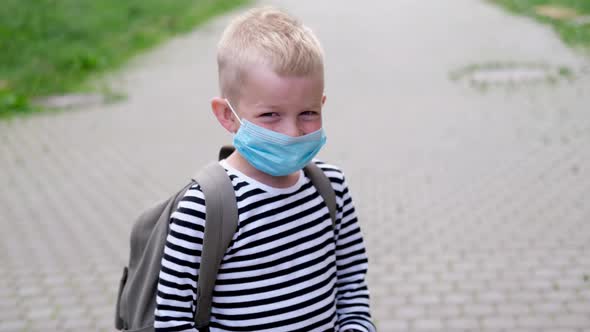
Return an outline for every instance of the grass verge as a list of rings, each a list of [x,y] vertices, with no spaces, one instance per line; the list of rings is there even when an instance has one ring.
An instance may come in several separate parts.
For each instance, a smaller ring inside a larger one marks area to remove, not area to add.
[[[493,3],[498,4],[516,13],[526,15],[553,26],[555,30],[565,42],[571,46],[583,48],[587,51],[590,50],[590,0],[488,0]]]
[[[35,97],[83,91],[93,88],[85,85],[90,77],[120,67],[126,60],[172,36],[189,30],[213,16],[248,2],[248,0],[112,0],[89,1],[72,0],[3,0],[0,9],[0,83],[0,118],[39,110],[32,106],[30,100]]]

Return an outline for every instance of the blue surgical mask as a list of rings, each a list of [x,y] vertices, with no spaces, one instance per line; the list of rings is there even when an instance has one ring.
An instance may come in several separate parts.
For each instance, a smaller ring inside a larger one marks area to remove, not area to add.
[[[242,124],[233,138],[233,144],[240,154],[255,168],[265,173],[275,176],[285,176],[300,170],[312,160],[326,142],[326,137],[323,128],[309,134],[297,137],[293,137],[276,132],[259,126],[239,117],[227,99],[226,101],[231,110]]]

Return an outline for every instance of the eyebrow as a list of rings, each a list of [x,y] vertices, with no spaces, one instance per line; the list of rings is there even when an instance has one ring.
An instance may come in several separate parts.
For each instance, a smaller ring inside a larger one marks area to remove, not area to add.
[[[262,108],[263,109],[272,110],[274,111],[281,110],[284,108],[281,106],[272,104],[268,105],[258,104],[254,104],[257,106]],[[320,102],[315,103],[311,103],[301,108],[303,110],[311,110],[321,108],[322,105],[320,100]]]

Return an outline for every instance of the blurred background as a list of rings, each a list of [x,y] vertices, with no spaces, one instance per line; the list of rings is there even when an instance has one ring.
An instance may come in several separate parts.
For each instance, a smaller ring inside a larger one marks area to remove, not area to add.
[[[127,1],[3,0],[0,9],[0,291],[0,331],[113,331],[114,301],[121,272],[128,259],[129,232],[134,219],[154,202],[166,198],[185,184],[196,169],[216,158],[219,147],[232,139],[215,121],[209,109],[210,98],[217,95],[215,47],[223,29],[232,17],[249,7],[269,4],[289,11],[313,29],[325,47],[327,101],[323,115],[329,141],[319,157],[344,169],[355,201],[370,260],[369,283],[374,320],[381,331],[590,331],[590,33],[590,0],[397,0],[339,1],[131,0]]]

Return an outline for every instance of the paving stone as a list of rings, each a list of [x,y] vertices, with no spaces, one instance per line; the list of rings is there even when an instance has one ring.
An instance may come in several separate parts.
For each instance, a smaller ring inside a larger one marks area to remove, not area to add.
[[[63,326],[64,330],[81,331],[90,331],[94,330],[94,323],[92,320],[82,317],[78,317],[73,319],[68,319],[64,321]]]
[[[590,311],[582,314],[563,314],[556,316],[555,320],[555,324],[557,327],[570,328],[590,328]]]
[[[50,320],[56,313],[56,309],[54,308],[40,308],[38,309],[29,309],[26,313],[26,318],[32,321],[43,320]]]
[[[394,313],[393,313],[396,318],[403,319],[415,319],[420,317],[424,317],[425,313],[425,311],[423,307],[419,306],[409,306],[411,305],[404,307],[400,308]]]
[[[438,282],[433,283],[425,284],[423,288],[425,293],[432,294],[432,293],[437,294],[443,294],[445,295],[453,292],[454,288],[452,283],[446,283],[438,281]]]
[[[98,321],[104,320],[106,319],[110,320],[114,315],[115,304],[114,303],[106,305],[97,307],[91,307],[88,312],[89,316],[90,317],[94,317]]]
[[[521,315],[530,314],[531,313],[531,309],[530,305],[520,304],[509,304],[503,303],[505,304],[498,304],[497,306],[497,310],[499,314],[506,315],[510,315],[517,316]]]
[[[590,301],[590,289],[586,290],[583,290],[578,292],[577,300],[578,299],[586,300]]]
[[[402,306],[408,304],[409,302],[408,296],[394,295],[393,296],[389,296],[378,299],[383,305],[387,307],[398,306]]]
[[[63,276],[55,274],[50,274],[48,275],[42,279],[42,283],[50,287],[53,286],[63,286],[67,284],[69,282],[67,278]]]
[[[521,327],[536,328],[546,328],[557,327],[554,320],[551,317],[538,315],[522,315],[517,318],[517,326]]]
[[[412,280],[416,282],[424,284],[427,283],[433,283],[437,281],[437,279],[435,275],[433,274],[423,273],[415,276]]]
[[[411,304],[422,305],[430,305],[437,304],[441,303],[441,299],[440,296],[434,295],[416,295],[414,296],[410,296],[410,302]]]
[[[53,303],[50,298],[45,297],[41,297],[33,299],[27,299],[21,307],[22,312],[34,313],[39,312],[40,315],[43,315],[43,311],[44,312],[50,311],[55,312],[58,306]]]
[[[544,298],[545,298],[550,301],[558,301],[564,303],[568,301],[572,301],[576,299],[577,294],[573,291],[559,290],[561,291],[552,291],[544,293]]]
[[[27,325],[25,321],[21,320],[16,321],[6,320],[8,321],[4,321],[0,322],[0,331],[3,332],[10,332],[23,331]]]
[[[575,290],[584,287],[584,283],[583,278],[561,278],[555,281],[554,287],[559,288],[557,289],[571,290]]]
[[[486,285],[484,281],[476,281],[470,280],[472,281],[464,281],[457,284],[457,288],[458,287],[460,291],[475,292],[479,290],[487,288],[486,287]]]
[[[0,298],[5,298],[13,296],[16,296],[15,292],[12,288],[4,287],[0,286]]]
[[[457,285],[461,282],[465,281],[467,278],[466,274],[462,272],[450,272],[448,271],[440,275],[441,280],[446,281],[455,282],[458,284]]]
[[[569,312],[573,313],[582,314],[590,314],[590,302],[583,302],[579,301],[581,302],[571,302],[566,304],[566,306]]]
[[[468,278],[471,280],[479,281],[494,282],[498,277],[497,273],[494,271],[473,271],[475,272],[468,273]]]
[[[51,296],[56,298],[75,297],[74,292],[72,288],[70,280],[69,282],[68,280],[67,284],[63,285],[56,285],[51,287],[46,290],[47,294]]]
[[[452,319],[448,320],[447,325],[449,328],[456,329],[477,329],[481,326],[480,325],[477,319],[470,319],[461,318],[457,319]]]
[[[5,310],[16,307],[15,306],[15,301],[16,303],[18,297],[15,295],[10,295],[6,296],[0,297],[0,313]]]
[[[529,289],[535,291],[545,291],[552,290],[553,288],[554,283],[549,280],[531,280],[524,283],[523,284],[523,288],[525,289]]]
[[[13,307],[14,308],[9,308],[5,310],[1,310],[0,313],[0,322],[5,321],[12,321],[21,320],[25,318],[23,315],[23,311],[19,308]]]
[[[441,319],[456,318],[462,316],[462,308],[458,305],[453,305],[443,304],[445,305],[437,304],[434,304],[426,306],[426,318],[436,318]]]
[[[464,309],[463,310],[464,314],[468,317],[472,316],[475,317],[485,317],[490,315],[494,313],[494,308],[492,305],[484,304],[472,304],[468,305],[464,305]]]
[[[88,315],[88,311],[87,309],[83,307],[78,306],[76,307],[61,307],[58,313],[58,317],[67,319],[76,320],[76,318],[89,316]]]
[[[97,331],[110,332],[114,331],[114,323],[112,322],[112,317],[110,317],[111,319],[105,320],[107,319],[104,319],[98,322],[97,323],[95,327]]]
[[[512,329],[516,327],[516,321],[514,317],[509,316],[505,316],[501,317],[500,316],[496,317],[489,317],[483,318],[482,322],[482,326],[485,328],[498,329]]]
[[[548,302],[550,303],[544,302],[546,303],[540,302],[542,303],[536,303],[532,305],[532,311],[536,313],[547,314],[554,314],[564,312],[566,311],[566,308],[564,304],[556,302]]]
[[[541,292],[529,291],[516,291],[518,292],[514,292],[509,295],[509,301],[515,303],[529,304],[538,303],[542,303],[546,302],[542,293]]]
[[[474,299],[473,296],[464,294],[450,294],[443,297],[443,303],[454,304],[463,304],[474,303]]]
[[[507,298],[507,297],[504,293],[493,291],[484,291],[478,293],[476,299],[477,303],[492,304],[497,304],[506,302]]]
[[[383,321],[379,321],[379,329],[383,331],[408,331],[409,327],[409,323],[407,321],[403,320],[381,320]]]
[[[61,331],[62,329],[62,324],[60,321],[54,320],[41,319],[37,319],[32,321],[28,328],[28,331],[33,332],[38,332],[57,331]]]
[[[410,295],[420,294],[422,289],[421,285],[416,283],[403,283],[405,284],[400,284],[395,286],[394,288],[394,292],[403,296]]]
[[[435,275],[445,273],[448,271],[448,264],[444,263],[439,260],[433,261],[432,258],[429,258],[429,261],[423,264],[421,264],[419,270],[424,273],[431,275]]]
[[[553,280],[558,278],[562,275],[561,271],[553,269],[539,269],[535,271],[534,275],[540,277]]]
[[[414,327],[419,330],[441,330],[443,327],[443,323],[441,320],[437,319],[419,319],[414,322]]]

